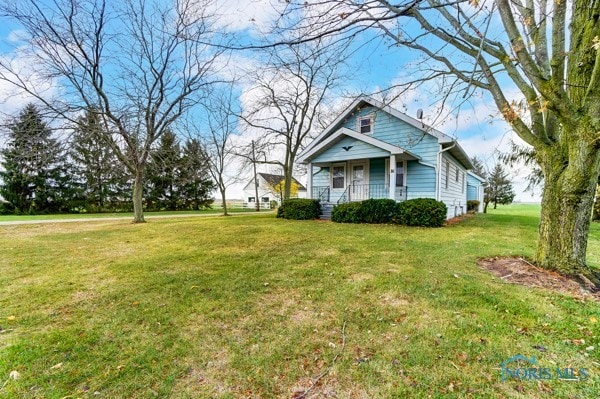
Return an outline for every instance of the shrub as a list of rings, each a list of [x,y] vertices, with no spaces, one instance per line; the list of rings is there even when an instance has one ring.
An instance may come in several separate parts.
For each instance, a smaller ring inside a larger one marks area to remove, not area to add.
[[[5,202],[0,202],[0,215],[6,215],[15,214],[16,212],[15,208],[14,207],[11,203]]]
[[[399,224],[410,226],[436,227],[440,227],[445,223],[447,212],[447,206],[442,202],[427,198],[418,198],[398,203],[396,209],[395,222]]]
[[[362,202],[351,202],[349,203],[345,203],[335,206],[332,211],[332,215],[331,219],[333,222],[344,223],[359,223],[363,222]]]
[[[396,210],[396,201],[392,199],[371,199],[361,202],[361,210],[362,222],[369,223],[387,223],[391,222]]]
[[[277,217],[281,218],[297,220],[307,220],[319,218],[320,214],[320,204],[318,200],[308,199],[292,198],[284,201],[277,211]]]
[[[467,211],[477,212],[478,208],[479,210],[480,201],[476,200],[468,200],[467,203]]]

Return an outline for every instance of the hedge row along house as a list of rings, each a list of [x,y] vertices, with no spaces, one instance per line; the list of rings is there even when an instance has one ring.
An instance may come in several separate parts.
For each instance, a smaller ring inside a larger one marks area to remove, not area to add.
[[[375,198],[388,198],[400,201],[416,198],[432,198],[445,203],[448,209],[447,219],[466,213],[468,200],[478,200],[483,205],[483,179],[469,171],[473,166],[469,157],[455,139],[370,97],[359,97],[299,154],[299,162],[308,165],[307,197],[320,200],[325,214],[336,204]]]

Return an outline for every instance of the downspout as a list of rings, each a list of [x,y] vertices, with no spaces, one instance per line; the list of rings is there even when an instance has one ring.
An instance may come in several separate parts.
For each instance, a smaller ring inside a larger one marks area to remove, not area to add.
[[[438,174],[436,181],[436,200],[440,202],[441,194],[441,184],[442,162],[442,153],[447,151],[455,147],[457,143],[456,141],[453,141],[451,146],[444,149],[441,149],[441,145],[440,144],[440,149],[437,154],[437,169],[438,167],[437,176]]]

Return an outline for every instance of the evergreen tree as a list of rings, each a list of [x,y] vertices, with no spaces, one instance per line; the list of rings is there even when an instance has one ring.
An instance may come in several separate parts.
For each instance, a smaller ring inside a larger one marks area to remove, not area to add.
[[[197,210],[209,207],[213,201],[211,194],[216,187],[210,177],[209,166],[206,154],[199,141],[195,139],[190,139],[184,145],[182,158],[180,179],[182,201],[185,209],[190,209]]]
[[[127,172],[118,160],[111,148],[104,141],[105,133],[99,117],[93,110],[88,110],[85,116],[81,117],[74,130],[70,154],[75,164],[73,173],[77,179],[85,198],[83,204],[89,211],[97,211],[118,210],[122,202],[128,201],[131,196],[131,190]]]
[[[515,196],[513,189],[511,180],[508,177],[508,173],[506,172],[501,164],[497,163],[487,178],[487,185],[484,191],[484,213],[487,213],[487,208],[490,202],[494,204],[494,208],[495,210],[498,204],[511,204]]]
[[[179,208],[179,199],[180,193],[179,180],[181,161],[181,153],[179,141],[173,132],[167,131],[160,139],[158,147],[151,154],[151,160],[148,168],[146,200],[147,208],[152,209],[158,209],[175,210]]]
[[[473,157],[471,160],[473,167],[472,172],[483,178],[486,178],[487,174],[486,168],[482,161],[477,157]]]
[[[43,120],[38,110],[33,104],[29,104],[21,112],[17,118],[9,127],[9,139],[6,147],[0,153],[3,159],[1,176],[3,184],[0,188],[0,195],[14,207],[17,213],[57,212],[67,210],[67,189],[70,185],[67,165],[61,159],[63,155],[59,142],[52,136],[52,131]]]

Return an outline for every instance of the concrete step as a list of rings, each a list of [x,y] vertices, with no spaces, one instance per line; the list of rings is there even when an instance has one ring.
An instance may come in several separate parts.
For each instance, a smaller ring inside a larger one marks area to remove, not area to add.
[[[321,207],[321,212],[320,219],[325,220],[331,220],[331,216],[333,208],[333,205],[329,204],[323,204]]]

